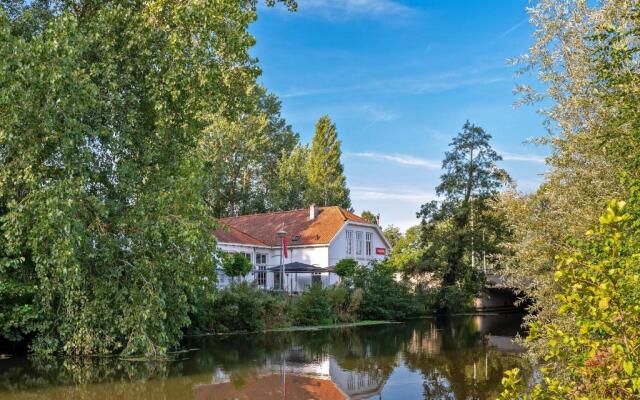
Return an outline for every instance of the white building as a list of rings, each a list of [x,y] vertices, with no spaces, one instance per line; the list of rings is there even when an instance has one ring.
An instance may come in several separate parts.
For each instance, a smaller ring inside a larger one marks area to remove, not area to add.
[[[336,263],[345,258],[351,258],[364,265],[374,260],[383,260],[389,254],[390,246],[379,227],[346,210],[336,206],[328,207],[312,206],[308,209],[240,216],[220,219],[221,227],[214,232],[218,242],[219,249],[224,252],[244,254],[254,267],[246,280],[266,289],[280,289],[281,264],[285,267],[284,287],[288,292],[300,292],[313,283],[322,283],[324,287],[335,283],[339,280],[332,270]],[[278,235],[279,230],[285,232],[284,239],[287,243],[287,257],[282,257],[282,240]],[[220,272],[218,278],[218,286],[226,286],[230,279]]]

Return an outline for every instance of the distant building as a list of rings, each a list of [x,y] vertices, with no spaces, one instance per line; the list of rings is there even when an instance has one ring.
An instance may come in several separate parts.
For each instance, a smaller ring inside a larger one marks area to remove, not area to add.
[[[244,254],[254,267],[244,280],[255,283],[261,288],[280,290],[284,280],[284,291],[297,292],[302,291],[313,283],[320,283],[324,286],[335,284],[338,280],[332,269],[341,259],[351,258],[364,265],[374,260],[383,260],[389,254],[390,246],[379,227],[346,210],[336,206],[326,207],[312,206],[307,209],[239,216],[220,219],[220,226],[214,233],[218,241],[219,249],[224,252]],[[281,257],[282,247],[278,232],[287,232],[283,235],[287,245],[287,257]],[[224,287],[231,281],[219,270],[218,285]],[[285,277],[281,279],[281,262],[285,267]]]

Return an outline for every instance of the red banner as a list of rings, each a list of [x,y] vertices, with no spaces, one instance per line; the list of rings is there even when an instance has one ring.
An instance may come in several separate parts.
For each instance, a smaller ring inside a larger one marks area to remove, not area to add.
[[[382,248],[378,247],[376,249],[376,254],[379,255],[385,255],[386,253],[386,248]]]

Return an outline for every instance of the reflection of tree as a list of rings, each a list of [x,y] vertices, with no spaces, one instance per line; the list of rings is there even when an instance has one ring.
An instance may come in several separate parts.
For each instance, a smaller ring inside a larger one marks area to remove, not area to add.
[[[134,362],[108,358],[59,359],[3,360],[3,367],[0,371],[0,390],[18,391],[26,388],[95,383],[110,383],[106,387],[116,387],[129,398],[154,398],[142,393],[151,389],[159,396],[170,390],[189,390],[194,384],[211,382],[212,374],[220,372],[236,387],[252,382],[263,373],[266,365],[278,366],[285,357],[288,365],[324,361],[331,355],[339,368],[355,375],[365,375],[382,384],[403,360],[407,368],[422,374],[424,398],[461,399],[473,398],[484,399],[495,398],[500,389],[501,379],[505,370],[518,366],[525,371],[525,379],[530,379],[532,373],[519,355],[500,352],[486,347],[483,341],[483,335],[472,317],[418,320],[405,324],[392,324],[366,327],[297,332],[284,332],[265,334],[191,338],[183,346],[195,350],[175,355],[176,360],[168,362]],[[488,320],[498,325],[503,326],[500,319]],[[485,324],[483,330],[493,330]]]
[[[471,318],[456,318],[440,321],[436,324],[432,322],[424,322],[427,326],[415,326],[413,341],[405,349],[404,358],[408,367],[421,373],[424,378],[424,399],[442,398],[463,399],[491,399],[496,397],[501,388],[501,379],[505,371],[517,366],[532,373],[527,369],[523,359],[517,355],[507,354],[484,347],[483,340]]]

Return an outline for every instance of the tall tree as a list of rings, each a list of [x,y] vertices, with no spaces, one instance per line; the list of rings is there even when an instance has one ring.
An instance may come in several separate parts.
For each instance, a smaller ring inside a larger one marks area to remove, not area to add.
[[[203,201],[204,169],[194,151],[209,122],[205,116],[221,114],[232,120],[247,110],[244,93],[254,86],[259,70],[248,51],[254,40],[247,27],[256,17],[256,1],[230,0],[212,2],[132,1],[5,1],[0,3],[0,212],[0,246],[0,335],[14,339],[33,338],[32,349],[45,353],[62,352],[73,354],[139,353],[161,357],[169,347],[177,344],[202,291],[212,290],[215,241],[210,233],[212,223]]]
[[[490,208],[490,202],[496,198],[500,189],[510,182],[510,178],[505,170],[498,167],[497,162],[502,159],[491,147],[490,142],[491,136],[480,127],[474,125],[467,121],[462,130],[453,140],[443,162],[444,173],[437,188],[437,193],[444,200],[425,203],[417,214],[421,221],[424,252],[421,269],[425,271],[434,272],[441,279],[442,289],[442,306],[448,308],[465,305],[465,301],[478,291],[481,283],[482,275],[479,271],[479,254],[493,259],[495,255],[500,253],[500,245],[505,238],[506,232],[504,221]]]
[[[341,158],[341,145],[335,125],[331,121],[329,117],[325,115],[320,118],[316,124],[308,161],[306,166],[307,182],[306,204],[314,203],[321,206],[337,205],[348,209],[352,208]]]

